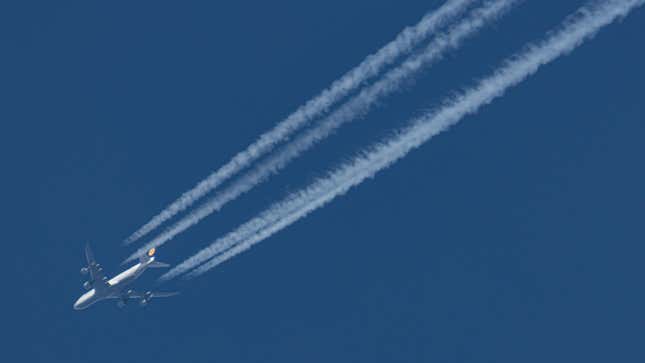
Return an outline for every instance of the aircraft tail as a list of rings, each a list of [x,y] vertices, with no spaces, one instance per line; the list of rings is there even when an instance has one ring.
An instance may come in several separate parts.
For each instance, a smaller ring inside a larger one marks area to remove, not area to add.
[[[152,258],[153,260],[156,250],[155,248],[151,248],[147,253],[140,256],[139,258],[139,262],[144,263],[149,262]]]
[[[170,265],[166,263],[160,262],[155,260],[155,257],[154,257],[156,250],[155,248],[151,248],[147,253],[141,256],[140,255],[139,262],[141,263],[145,263],[150,268],[165,268],[170,267]]]

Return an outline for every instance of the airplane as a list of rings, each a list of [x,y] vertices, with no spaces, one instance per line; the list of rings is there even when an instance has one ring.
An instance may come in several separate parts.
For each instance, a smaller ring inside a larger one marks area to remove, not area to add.
[[[130,299],[139,299],[140,306],[145,306],[153,298],[169,297],[179,294],[176,292],[155,292],[149,291],[142,293],[126,287],[139,277],[147,268],[165,268],[170,266],[168,264],[156,261],[154,255],[156,251],[155,248],[150,249],[147,253],[140,257],[138,263],[110,279],[104,274],[103,269],[95,260],[89,244],[85,246],[85,253],[87,262],[87,266],[81,268],[81,274],[85,275],[89,274],[89,280],[83,283],[83,287],[88,291],[81,296],[73,305],[74,310],[82,310],[87,308],[97,302],[108,299],[116,299],[118,307],[123,308]]]

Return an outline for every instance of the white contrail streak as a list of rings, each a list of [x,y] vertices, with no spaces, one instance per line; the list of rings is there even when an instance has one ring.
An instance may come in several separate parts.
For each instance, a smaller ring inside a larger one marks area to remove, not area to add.
[[[215,196],[191,213],[177,222],[167,230],[128,257],[126,262],[135,259],[150,248],[159,246],[165,243],[211,214],[221,209],[224,205],[250,190],[255,186],[283,168],[291,161],[326,137],[343,124],[350,121],[363,114],[380,99],[399,89],[403,82],[442,57],[446,52],[459,46],[461,42],[478,31],[489,22],[495,20],[519,0],[491,0],[480,8],[473,11],[467,18],[450,28],[446,33],[438,34],[423,52],[410,58],[397,67],[389,71],[381,79],[365,89],[310,130],[289,144],[280,152],[260,164],[226,189]]]
[[[186,260],[162,276],[160,280],[165,281],[173,278],[210,259],[187,275],[188,279],[200,275],[258,243],[326,204],[402,158],[409,152],[458,122],[467,115],[476,113],[479,109],[538,71],[540,67],[570,52],[595,35],[601,28],[626,15],[635,8],[643,5],[645,0],[608,0],[586,5],[565,21],[561,27],[539,43],[528,46],[525,51],[507,61],[489,77],[482,80],[474,87],[450,100],[437,110],[413,121],[411,125],[392,138],[366,151],[356,158],[303,190],[291,195],[281,202],[275,204],[257,217],[242,225],[237,229]]]
[[[234,156],[231,160],[181,196],[125,240],[126,245],[131,243],[146,235],[177,214],[186,209],[214,189],[262,156],[273,149],[277,143],[285,140],[290,135],[317,117],[327,112],[330,107],[372,78],[377,75],[386,67],[394,62],[400,57],[413,50],[416,46],[439,28],[450,22],[468,8],[475,0],[449,0],[434,12],[428,14],[415,26],[406,28],[392,41],[375,53],[370,55],[357,66],[332,83],[330,87],[326,89],[303,105],[274,128],[263,135],[246,149]]]

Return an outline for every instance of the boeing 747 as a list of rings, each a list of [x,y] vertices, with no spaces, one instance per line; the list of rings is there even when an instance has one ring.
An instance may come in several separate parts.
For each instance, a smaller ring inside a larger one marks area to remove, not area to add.
[[[81,268],[81,274],[89,275],[89,280],[82,285],[88,291],[79,298],[73,306],[75,310],[80,310],[85,309],[97,302],[108,299],[113,299],[117,300],[117,306],[124,307],[130,299],[139,299],[140,306],[145,306],[152,298],[167,297],[177,295],[177,292],[155,292],[149,291],[141,293],[127,287],[145,271],[149,268],[165,268],[170,266],[168,264],[156,261],[154,256],[155,252],[155,248],[150,249],[145,255],[141,256],[138,263],[110,279],[104,273],[102,268],[95,260],[89,244],[85,247],[85,253],[87,262],[87,266]]]

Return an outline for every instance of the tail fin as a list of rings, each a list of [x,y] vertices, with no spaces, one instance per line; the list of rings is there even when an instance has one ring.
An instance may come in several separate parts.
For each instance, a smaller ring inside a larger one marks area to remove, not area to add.
[[[151,248],[147,253],[141,256],[140,255],[139,261],[142,263],[146,263],[149,268],[165,268],[170,267],[170,265],[166,263],[160,262],[155,260],[154,257],[156,250],[155,248]]]
[[[150,268],[166,268],[170,267],[170,264],[165,263],[157,261],[154,261],[147,266]]]
[[[157,250],[153,247],[145,254],[139,257],[139,262],[143,262],[141,263],[147,262],[153,258],[156,251]]]

